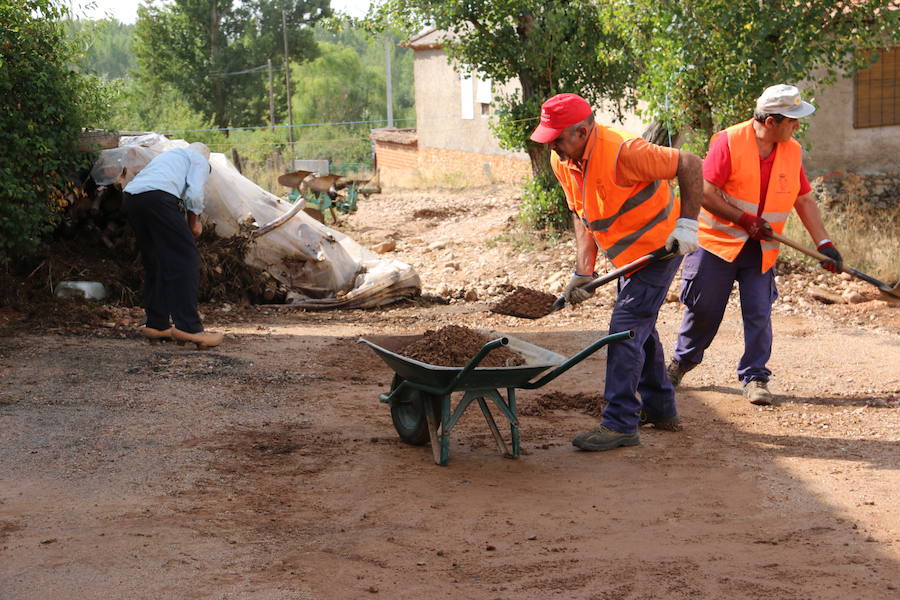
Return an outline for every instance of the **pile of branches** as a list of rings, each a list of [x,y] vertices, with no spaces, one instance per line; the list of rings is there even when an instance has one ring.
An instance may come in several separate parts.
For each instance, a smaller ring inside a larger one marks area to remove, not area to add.
[[[0,268],[0,307],[7,306],[27,315],[35,315],[49,309],[47,304],[61,304],[54,296],[55,287],[61,281],[99,281],[105,285],[109,294],[104,303],[128,307],[141,305],[143,269],[134,235],[122,210],[122,193],[113,186],[96,188],[89,179],[82,193],[74,197],[64,211],[62,218],[51,239],[34,254]],[[219,238],[209,227],[198,241],[201,267],[199,302],[230,302],[238,304],[284,303],[287,290],[266,272],[246,265],[244,260],[251,238],[243,233],[231,238]]]

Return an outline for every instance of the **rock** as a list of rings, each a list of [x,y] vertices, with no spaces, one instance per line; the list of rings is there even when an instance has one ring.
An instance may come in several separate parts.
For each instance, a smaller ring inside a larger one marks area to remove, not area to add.
[[[846,290],[842,295],[843,299],[847,302],[851,304],[856,304],[861,303],[866,301],[866,298],[856,290]]]
[[[373,251],[379,254],[383,254],[392,251],[396,249],[396,242],[392,240],[387,240],[373,247]]]
[[[454,270],[452,271],[456,271],[460,270],[460,266],[459,262],[452,261],[445,263],[445,267]]]
[[[474,289],[470,289],[465,292],[464,297],[465,301],[476,301],[479,299],[478,294]]]
[[[808,292],[810,297],[824,304],[841,304],[845,303],[845,299],[840,295],[831,292],[825,289],[817,287],[811,287]]]
[[[435,241],[431,243],[426,247],[430,250],[439,250],[444,248],[448,245],[446,241]]]
[[[567,279],[568,275],[566,272],[559,271],[545,279],[543,285],[548,288],[559,282],[564,279]]]
[[[843,272],[838,276],[842,279],[846,281],[852,280],[852,275],[848,273],[844,272]]]

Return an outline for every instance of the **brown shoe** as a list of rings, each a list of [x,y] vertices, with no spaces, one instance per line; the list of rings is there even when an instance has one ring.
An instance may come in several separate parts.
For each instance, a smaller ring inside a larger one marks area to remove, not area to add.
[[[760,380],[751,380],[744,388],[743,392],[752,404],[762,406],[770,406],[773,402],[773,397],[767,387],[767,382]]]
[[[172,339],[172,328],[164,330],[155,329],[144,325],[140,330],[141,334],[152,343]]]
[[[223,334],[214,332],[209,332],[205,331],[197,333],[192,333],[184,332],[174,327],[172,329],[172,336],[179,345],[183,345],[188,342],[196,344],[198,350],[208,349],[219,345],[223,340]]]

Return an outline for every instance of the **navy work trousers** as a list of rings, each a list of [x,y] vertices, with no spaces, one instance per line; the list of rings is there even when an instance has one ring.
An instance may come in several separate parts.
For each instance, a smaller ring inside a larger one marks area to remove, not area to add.
[[[144,304],[147,327],[163,330],[170,328],[170,317],[176,328],[189,333],[197,333],[203,330],[197,307],[197,299],[199,284],[199,253],[194,239],[184,217],[179,208],[179,199],[166,192],[154,190],[134,195],[123,193],[123,206],[129,222],[135,233],[144,268]]]
[[[767,381],[772,373],[766,366],[772,351],[771,307],[777,296],[773,267],[765,273],[760,272],[762,254],[759,242],[751,240],[746,242],[740,253],[733,262],[728,262],[701,248],[685,257],[683,270],[681,300],[686,307],[673,358],[686,365],[695,365],[701,362],[705,351],[712,342],[721,323],[734,282],[738,281],[744,333],[744,352],[737,366],[737,377],[744,385],[753,380]]]
[[[667,376],[663,350],[656,327],[659,308],[664,301],[681,259],[675,258],[651,264],[627,278],[619,279],[619,292],[609,326],[610,334],[632,329],[635,334],[634,338],[609,345],[604,396],[605,406],[602,418],[602,426],[623,433],[634,433],[638,427],[641,407],[654,419],[676,416],[674,389]]]

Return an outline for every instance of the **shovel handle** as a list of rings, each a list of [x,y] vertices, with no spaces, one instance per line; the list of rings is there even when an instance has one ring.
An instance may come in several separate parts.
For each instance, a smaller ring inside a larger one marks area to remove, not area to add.
[[[825,261],[830,260],[828,257],[815,250],[810,249],[779,234],[774,232],[772,232],[771,236],[773,240],[777,241],[820,261]]]
[[[843,265],[842,271],[873,285],[886,294],[895,298],[900,298],[900,292],[890,286],[884,282],[874,277],[849,266]],[[771,236],[774,240],[784,244],[820,261],[832,260],[830,258],[817,251],[809,249],[779,234],[773,232]]]
[[[672,258],[677,252],[677,241],[670,250],[664,246],[623,266],[608,272],[601,276],[581,286],[581,289],[592,293],[598,288],[622,276],[625,276],[646,266],[651,263]],[[559,310],[565,306],[566,300],[564,296],[559,296],[553,304],[550,311],[551,313]]]

